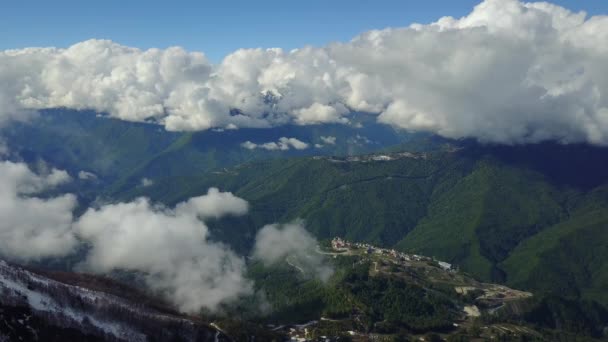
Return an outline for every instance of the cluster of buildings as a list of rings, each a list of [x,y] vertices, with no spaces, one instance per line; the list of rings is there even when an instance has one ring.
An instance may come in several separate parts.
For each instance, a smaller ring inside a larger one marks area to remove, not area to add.
[[[405,261],[435,261],[443,269],[447,271],[453,270],[452,265],[446,262],[434,260],[433,258],[428,257],[415,254],[409,254],[390,249],[381,248],[365,243],[354,243],[343,239],[339,237],[335,237],[331,242],[332,248],[337,251],[347,251],[355,249],[360,250],[367,254],[374,254],[390,256],[398,260]]]

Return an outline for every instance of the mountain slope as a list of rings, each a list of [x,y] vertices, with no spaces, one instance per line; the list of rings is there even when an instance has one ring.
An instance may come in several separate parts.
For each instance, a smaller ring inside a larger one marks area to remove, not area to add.
[[[509,275],[509,283],[519,286],[526,285],[543,291],[559,293],[563,296],[574,298],[583,298],[597,300],[604,304],[608,303],[608,296],[605,290],[608,286],[608,265],[606,261],[608,257],[608,198],[606,188],[595,190],[583,199],[583,204],[576,208],[568,219],[546,229],[520,244],[504,262],[503,266]]]
[[[359,125],[328,124],[324,125],[289,126],[255,129],[247,129],[186,133],[164,150],[150,158],[133,170],[124,173],[120,181],[113,185],[111,193],[122,192],[138,185],[142,177],[158,180],[174,177],[186,177],[214,170],[218,170],[251,161],[318,155],[353,155],[377,151],[406,142],[423,139],[426,134],[412,134],[398,131],[388,126],[371,122],[364,116]],[[269,150],[258,146],[269,143],[275,143],[284,138],[294,138],[306,144],[305,148],[297,149],[292,147],[276,148]],[[258,148],[247,148],[242,145],[247,142],[257,144]]]
[[[74,175],[81,171],[91,172],[100,178],[114,179],[123,173],[137,166],[151,156],[163,150],[179,137],[179,134],[164,131],[157,125],[127,122],[100,116],[93,112],[56,109],[42,111],[35,117],[25,122],[16,122],[2,128],[1,132],[12,154],[27,161],[43,160],[58,168],[64,169]]]
[[[603,230],[606,205],[602,184],[608,183],[608,176],[590,168],[596,164],[602,170],[604,164],[595,162],[599,156],[608,156],[606,149],[580,147],[581,154],[576,147],[556,145],[533,146],[521,153],[522,147],[481,147],[465,143],[460,151],[450,148],[433,152],[417,153],[398,152],[352,157],[313,157],[248,163],[231,169],[189,177],[178,177],[165,179],[148,188],[138,188],[121,194],[116,198],[127,199],[143,196],[171,205],[190,197],[204,193],[208,187],[216,185],[251,202],[250,214],[245,218],[210,223],[214,236],[246,254],[257,229],[265,224],[302,218],[306,220],[308,229],[321,239],[338,236],[438,257],[454,264],[482,279],[502,282],[543,292],[562,294],[558,280],[567,278],[570,272],[582,272],[577,267],[579,261],[591,269],[569,286],[573,298],[590,298],[608,304],[601,290],[607,274],[602,244],[608,244]],[[573,261],[560,263],[565,268],[547,267],[555,256],[555,250],[569,250],[559,258]],[[579,179],[569,160],[571,154],[581,170]],[[546,274],[547,282],[533,277],[538,274]],[[553,239],[561,243],[548,243]],[[595,241],[585,241],[585,236]],[[593,252],[588,257],[589,246]],[[564,241],[577,246],[569,246]]]
[[[438,256],[447,260],[457,261],[464,269],[473,270],[484,279],[504,280],[494,265],[498,261],[503,260],[519,242],[557,221],[565,214],[559,203],[563,195],[536,173],[511,167],[492,160],[482,160],[477,164],[472,172],[456,182],[448,191],[436,193],[426,217],[418,223],[415,229],[398,244],[399,248]]]
[[[246,220],[258,228],[265,224],[277,221],[287,221],[300,217],[307,219],[309,228],[322,238],[342,235],[352,239],[371,241],[384,245],[394,244],[415,225],[416,221],[425,214],[426,201],[435,182],[451,169],[452,157],[449,153],[434,156],[421,153],[396,153],[383,155],[362,157],[319,157],[259,162],[247,164],[221,172],[202,174],[197,177],[167,179],[147,188],[134,189],[120,195],[120,199],[126,200],[143,195],[164,203],[171,205],[190,197],[199,195],[211,186],[218,186],[248,200],[252,208]],[[367,158],[390,158],[386,161]]]
[[[194,320],[145,305],[140,300],[134,301],[117,295],[60,282],[13,265],[0,260],[0,340],[57,341],[79,340],[84,341],[100,341],[104,340],[123,341],[157,341],[170,340],[193,341],[229,341],[228,337],[213,327]]]

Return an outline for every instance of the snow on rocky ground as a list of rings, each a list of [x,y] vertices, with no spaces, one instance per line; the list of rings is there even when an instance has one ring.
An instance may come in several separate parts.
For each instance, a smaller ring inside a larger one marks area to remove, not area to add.
[[[91,291],[80,287],[68,285],[42,277],[26,270],[11,266],[4,261],[0,261],[0,304],[21,304],[25,301],[33,311],[43,313],[52,314],[59,321],[65,322],[65,326],[81,325],[83,321],[87,321],[97,328],[119,339],[134,341],[145,341],[145,335],[135,331],[123,324],[106,319],[99,318],[92,312],[67,305],[64,301],[56,300],[53,295],[56,291],[56,287],[68,293],[72,296],[70,300],[77,298],[81,301],[93,303],[103,300],[115,305],[124,306],[125,304],[107,294]]]
[[[217,340],[217,331],[211,328],[198,326],[190,320],[177,316],[167,315],[117,296],[72,285],[53,280],[0,260],[0,306],[9,307],[22,307],[29,308],[34,316],[41,317],[56,326],[81,330],[115,340],[134,341],[146,341],[147,337],[143,330],[149,331],[145,325],[151,323],[157,331],[167,332],[158,326],[178,326],[182,329],[175,334],[189,334],[193,340],[200,340],[201,331],[207,332]]]

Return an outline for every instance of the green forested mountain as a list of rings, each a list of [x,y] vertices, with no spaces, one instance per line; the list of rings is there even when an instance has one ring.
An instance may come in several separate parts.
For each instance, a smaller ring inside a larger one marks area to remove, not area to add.
[[[143,195],[168,206],[204,193],[212,186],[231,192],[251,203],[247,216],[208,221],[214,239],[222,240],[244,255],[248,255],[256,233],[265,224],[303,218],[308,228],[320,240],[336,236],[435,257],[457,265],[460,269],[482,280],[497,282],[570,301],[590,300],[608,306],[608,169],[608,149],[582,145],[563,145],[551,143],[520,146],[490,146],[468,141],[448,141],[424,135],[412,135],[377,125],[359,128],[336,125],[240,130],[225,132],[169,133],[154,125],[129,123],[78,113],[53,111],[31,122],[11,125],[2,130],[13,156],[32,163],[44,160],[50,165],[67,170],[75,177],[79,171],[93,172],[97,181],[77,180],[72,189],[86,205],[88,200],[126,201]],[[275,151],[245,149],[241,145],[245,140],[261,144],[284,136],[297,138],[310,144],[321,143],[320,136],[336,136],[336,145],[300,150]],[[150,179],[145,187],[142,179]]]
[[[531,152],[517,156],[503,147],[481,147],[464,143],[459,151],[449,146],[434,152],[377,154],[355,158],[325,157],[310,157],[248,163],[220,172],[165,179],[148,188],[140,188],[116,194],[117,198],[127,199],[143,195],[170,205],[205,192],[208,187],[215,186],[234,192],[251,203],[252,209],[247,218],[214,223],[216,236],[246,252],[249,239],[262,224],[301,218],[306,220],[308,229],[320,238],[342,236],[355,241],[364,241],[431,256],[454,263],[481,279],[503,282],[519,287],[560,294],[572,298],[594,299],[608,305],[603,289],[608,288],[607,249],[608,199],[603,171],[606,165],[597,158],[607,154],[605,150],[580,146],[576,148],[550,144],[533,147]],[[581,179],[569,178],[570,154],[577,161]],[[562,160],[550,159],[561,152]],[[576,149],[589,155],[583,159]]]

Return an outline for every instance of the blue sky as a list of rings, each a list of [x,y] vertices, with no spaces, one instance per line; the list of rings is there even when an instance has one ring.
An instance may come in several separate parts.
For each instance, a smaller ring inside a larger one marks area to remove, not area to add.
[[[144,48],[180,45],[190,50],[204,51],[214,63],[220,61],[223,56],[241,47],[278,47],[290,49],[310,44],[318,46],[334,41],[346,41],[359,33],[370,29],[403,26],[414,22],[427,23],[445,15],[459,17],[468,13],[479,0],[426,0],[422,1],[400,0],[309,0],[305,1],[277,0],[243,1],[228,0],[222,1],[88,1],[76,0],[32,1],[4,1],[0,10],[0,49],[20,48],[31,46],[68,46],[76,42],[92,38],[106,38],[126,45]],[[553,2],[574,10],[584,10],[591,14],[608,14],[608,0],[554,0]]]

